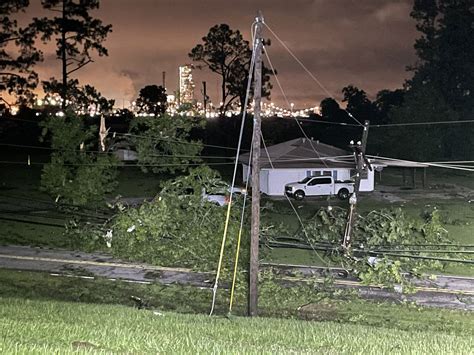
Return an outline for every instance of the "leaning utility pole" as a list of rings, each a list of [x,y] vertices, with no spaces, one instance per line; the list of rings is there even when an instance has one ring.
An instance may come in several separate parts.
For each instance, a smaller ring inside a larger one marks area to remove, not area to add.
[[[362,177],[362,173],[367,169],[371,169],[365,157],[365,153],[367,142],[370,121],[364,121],[364,128],[362,137],[362,141],[355,143],[351,141],[350,147],[353,151],[356,164],[356,174],[354,186],[354,191],[349,199],[350,208],[347,220],[342,246],[345,252],[349,250],[351,245],[353,230],[355,226],[356,218],[356,207],[358,195],[360,188],[360,182]]]
[[[258,284],[259,262],[259,241],[260,219],[260,167],[259,160],[260,156],[261,124],[261,95],[262,77],[261,73],[262,69],[262,52],[263,46],[262,29],[264,21],[261,12],[259,12],[256,19],[256,25],[254,50],[255,54],[254,89],[254,108],[253,131],[252,164],[251,169],[252,175],[251,179],[252,193],[252,208],[251,229],[250,252],[249,281],[249,287],[248,310],[249,316],[257,316],[258,312]]]

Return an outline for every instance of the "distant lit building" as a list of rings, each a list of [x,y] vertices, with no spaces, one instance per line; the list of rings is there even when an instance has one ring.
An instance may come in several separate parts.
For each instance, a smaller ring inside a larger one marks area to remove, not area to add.
[[[193,103],[194,97],[194,91],[195,85],[193,81],[192,74],[192,66],[190,65],[179,66],[179,104]]]

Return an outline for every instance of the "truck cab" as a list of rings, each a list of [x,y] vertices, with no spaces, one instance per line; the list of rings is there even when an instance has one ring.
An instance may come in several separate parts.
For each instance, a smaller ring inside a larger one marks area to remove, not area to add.
[[[341,200],[347,199],[354,190],[354,183],[351,181],[336,181],[330,176],[314,176],[310,177],[307,177],[301,181],[290,183],[285,185],[285,194],[298,200],[303,200],[307,196],[318,196],[337,195]]]

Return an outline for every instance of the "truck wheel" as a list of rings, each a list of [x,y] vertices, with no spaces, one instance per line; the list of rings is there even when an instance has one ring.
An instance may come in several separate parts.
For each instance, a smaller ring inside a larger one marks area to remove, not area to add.
[[[297,200],[303,200],[305,196],[305,193],[303,191],[299,190],[294,193],[294,198]]]
[[[337,194],[338,198],[342,200],[346,200],[349,196],[349,192],[348,189],[344,188],[343,188],[339,190]]]

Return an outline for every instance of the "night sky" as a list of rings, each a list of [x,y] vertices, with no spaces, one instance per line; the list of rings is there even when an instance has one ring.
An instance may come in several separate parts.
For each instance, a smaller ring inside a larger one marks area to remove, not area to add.
[[[95,62],[74,74],[84,84],[92,84],[108,98],[115,98],[118,107],[135,99],[140,88],[149,84],[162,85],[162,72],[166,71],[166,86],[169,94],[176,89],[178,66],[190,62],[187,55],[214,24],[227,23],[233,28],[241,30],[245,39],[250,40],[250,26],[258,9],[262,10],[266,23],[284,40],[287,45],[336,98],[341,99],[341,88],[351,83],[365,90],[372,98],[380,89],[401,87],[404,81],[410,74],[406,72],[405,67],[415,62],[413,44],[417,34],[414,21],[409,17],[413,0],[291,0],[247,0],[241,1],[190,0],[102,0],[100,9],[92,14],[113,26],[113,31],[105,42],[110,57],[95,57]],[[309,77],[269,32],[264,30],[264,37],[272,39],[272,45],[267,49],[271,59],[279,73],[279,78],[288,97],[298,108],[318,105],[321,99],[328,96]],[[195,97],[201,101],[200,84],[202,80],[207,80],[209,93],[213,102],[218,104],[217,89],[219,84],[217,75],[197,70],[193,72],[196,84]],[[54,53],[46,48],[45,62],[36,67],[43,80],[53,76],[60,77],[60,62],[54,59]],[[285,105],[280,91],[273,79],[272,101],[279,105]],[[40,0],[32,0],[33,6],[28,9],[28,16],[40,16],[44,14],[39,5]]]

